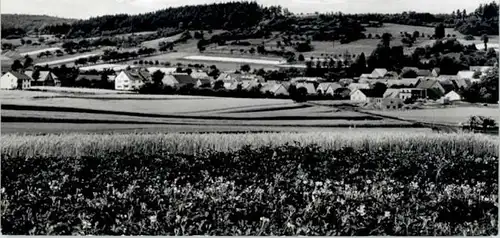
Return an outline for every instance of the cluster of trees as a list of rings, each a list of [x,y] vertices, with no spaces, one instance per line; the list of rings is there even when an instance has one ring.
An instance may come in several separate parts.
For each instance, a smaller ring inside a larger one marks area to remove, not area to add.
[[[71,38],[76,37],[100,36],[101,32],[106,31],[114,34],[147,31],[153,31],[163,27],[174,27],[182,29],[216,29],[221,28],[228,29],[247,28],[254,27],[264,19],[269,19],[276,16],[281,16],[282,12],[281,8],[273,7],[265,8],[259,5],[255,2],[228,2],[230,3],[210,4],[204,5],[186,6],[166,9],[139,15],[129,15],[125,14],[101,16],[75,22],[72,26],[68,33]]]
[[[491,103],[497,103],[499,100],[499,94],[498,87],[499,81],[498,67],[494,67],[491,71],[488,72],[486,76],[481,79],[478,83],[474,83],[469,87],[463,90],[461,93],[466,101],[472,102]]]
[[[1,32],[2,38],[19,38],[23,36],[30,32],[36,33],[44,33],[43,29],[52,26],[64,25],[68,25],[76,20],[72,19],[67,19],[42,15],[36,15],[14,14],[1,14]]]
[[[456,30],[463,34],[468,35],[480,36],[485,34],[490,35],[499,35],[499,8],[498,4],[493,0],[490,4],[482,4],[472,13],[467,15],[465,11],[460,14],[460,12],[454,12],[453,16]]]

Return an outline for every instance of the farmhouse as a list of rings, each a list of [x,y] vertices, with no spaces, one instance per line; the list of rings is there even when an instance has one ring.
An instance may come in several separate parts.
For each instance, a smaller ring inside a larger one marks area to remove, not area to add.
[[[0,79],[0,88],[3,89],[10,89],[8,90],[17,89],[26,89],[31,87],[31,78],[28,76],[26,74],[14,71],[8,71],[8,72],[2,75]]]
[[[449,92],[445,95],[444,96],[445,99],[451,102],[454,101],[460,101],[462,98],[459,94],[454,91],[451,91]]]
[[[370,89],[357,89],[351,92],[350,99],[351,101],[360,102],[381,102],[383,98],[383,93]]]
[[[340,84],[336,83],[320,83],[317,88],[316,90],[318,94],[328,95],[333,96],[336,89],[343,87]]]
[[[151,80],[151,76],[147,70],[139,69],[133,69],[129,70],[124,70],[119,73],[115,79],[115,90],[120,90],[131,91],[139,89],[139,88],[147,82]]]
[[[163,85],[173,87],[181,87],[187,85],[197,86],[199,85],[200,86],[204,84],[203,81],[200,81],[191,77],[190,75],[186,74],[172,74],[170,75],[165,75],[163,79],[162,80]],[[208,81],[208,84],[210,84],[210,81]]]
[[[48,71],[39,71],[39,75],[37,79],[34,79],[33,76],[34,71],[27,71],[24,73],[32,79],[31,84],[31,86],[60,86],[61,84],[57,76],[55,76],[52,72]]]
[[[417,88],[391,88],[387,89],[383,96],[385,99],[386,97],[399,98],[403,100],[403,101],[407,99],[419,99],[424,98],[426,97],[425,90]]]
[[[279,96],[287,96],[289,95],[288,91],[284,85],[280,84],[270,84],[272,85],[267,84],[263,86],[262,87],[260,90],[262,93],[271,93],[272,95]]]
[[[417,86],[417,88],[418,88],[426,90],[426,95],[428,96],[433,95],[433,92],[438,95],[435,96],[442,96],[446,92],[445,90],[437,80],[431,79],[422,79]]]

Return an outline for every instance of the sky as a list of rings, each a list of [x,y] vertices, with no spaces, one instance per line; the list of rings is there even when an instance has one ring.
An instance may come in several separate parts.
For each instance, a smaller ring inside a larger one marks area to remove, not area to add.
[[[71,18],[83,19],[95,16],[123,13],[133,14],[144,13],[177,6],[227,2],[232,0],[1,0],[1,13],[35,14]],[[332,12],[355,13],[368,13],[372,12],[383,13],[400,13],[404,11],[410,11],[436,13],[450,13],[457,9],[466,9],[468,13],[474,10],[478,7],[480,3],[488,3],[493,0],[253,0],[265,6],[276,5],[280,5],[294,13]]]

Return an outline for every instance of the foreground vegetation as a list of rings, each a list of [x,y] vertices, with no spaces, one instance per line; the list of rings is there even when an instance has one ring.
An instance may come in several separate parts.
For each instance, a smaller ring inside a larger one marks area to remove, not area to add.
[[[491,139],[477,135],[439,135],[419,134],[413,135],[393,134],[379,135],[354,133],[348,137],[341,134],[318,133],[313,134],[197,135],[100,135],[2,136],[2,230],[4,234],[100,235],[379,235],[497,235],[498,206],[497,144]]]

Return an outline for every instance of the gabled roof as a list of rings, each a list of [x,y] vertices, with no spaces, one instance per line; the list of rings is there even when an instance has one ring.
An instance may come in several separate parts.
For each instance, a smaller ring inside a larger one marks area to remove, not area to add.
[[[30,80],[32,79],[28,76],[26,74],[15,71],[11,71],[13,70],[9,71],[6,73],[10,73],[19,80]]]
[[[378,91],[371,89],[357,89],[357,90],[362,92],[366,97],[373,98],[382,98],[384,94],[384,92]]]
[[[428,89],[433,88],[433,87],[437,82],[438,84],[438,81],[433,79],[422,79],[417,86],[419,88]]]
[[[334,83],[331,82],[327,83],[320,83],[318,87],[318,88],[320,87],[324,90],[326,91],[327,90],[330,88],[332,88],[332,90],[336,90],[337,88],[341,88],[342,86],[338,83],[332,82]]]
[[[420,79],[414,78],[405,78],[403,79],[399,79],[389,80],[387,81],[387,85],[388,87],[397,86],[413,87],[418,85]]]
[[[125,70],[121,71],[124,72],[127,77],[131,80],[138,81],[147,82],[145,81],[150,81],[151,77],[148,71],[147,70],[137,69],[133,69],[129,70]]]
[[[370,78],[372,75],[373,74],[361,74],[360,78]]]
[[[371,74],[372,77],[381,77],[386,76],[384,75],[388,72],[387,69],[383,68],[377,68],[373,70]]]
[[[172,75],[177,81],[180,84],[196,84],[197,80],[193,78],[189,75],[185,74],[175,74],[173,75]]]
[[[457,74],[458,78],[472,79],[475,73],[475,71],[470,71],[471,70],[467,71],[459,71]]]
[[[152,74],[156,71],[159,70],[164,73],[167,74],[171,74],[177,72],[177,68],[175,67],[151,67],[147,68],[147,69],[150,74]]]
[[[454,84],[457,89],[459,89],[463,87],[464,88],[470,87],[471,83],[469,79],[462,79],[458,78],[456,79],[451,80],[453,84]]]
[[[205,72],[193,72],[189,75],[193,78],[198,79],[205,78],[209,78],[208,74]]]

